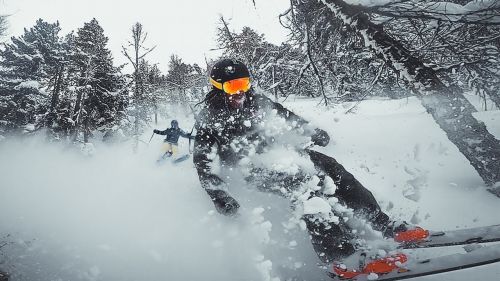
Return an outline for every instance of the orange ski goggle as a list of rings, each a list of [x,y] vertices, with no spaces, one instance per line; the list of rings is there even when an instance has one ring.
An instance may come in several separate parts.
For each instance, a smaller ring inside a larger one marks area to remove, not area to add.
[[[236,94],[240,92],[246,92],[250,89],[251,85],[249,77],[243,77],[245,78],[232,79],[234,80],[227,81],[223,83],[220,83],[212,79],[210,79],[210,81],[212,85],[230,95],[232,95]]]

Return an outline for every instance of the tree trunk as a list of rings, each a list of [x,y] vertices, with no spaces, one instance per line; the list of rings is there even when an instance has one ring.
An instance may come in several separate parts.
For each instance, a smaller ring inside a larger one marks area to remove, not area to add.
[[[497,89],[493,90],[489,90],[486,92],[488,96],[496,106],[499,110],[500,108],[500,89]]]
[[[90,121],[90,114],[87,113],[85,117],[84,126],[84,143],[88,143],[90,138],[90,129],[89,125]]]
[[[71,134],[74,142],[77,140],[79,125],[80,122],[81,108],[84,92],[83,94],[83,90],[79,89],[81,90],[78,90],[77,98],[75,104],[75,106],[72,117],[73,123],[73,127],[71,131]]]
[[[448,139],[457,146],[459,150],[469,161],[487,185],[491,186],[500,181],[500,141],[488,132],[485,125],[474,118],[472,114],[476,109],[467,101],[459,89],[445,86],[434,70],[424,65],[418,58],[414,56],[398,41],[387,34],[382,27],[371,22],[366,14],[361,11],[359,7],[347,4],[341,0],[321,0],[337,17],[343,20],[344,24],[351,28],[363,36],[366,45],[371,47],[376,53],[380,57],[412,85],[414,91],[421,100],[423,105],[447,135]]]
[[[54,91],[52,96],[50,109],[53,111],[55,110],[59,102],[59,95],[62,87],[64,71],[64,67],[60,66],[62,67],[59,67],[56,80],[56,83],[54,87]]]
[[[139,69],[137,66],[134,73],[135,86],[134,91],[135,101],[134,99],[135,105],[135,111],[134,132],[134,143],[133,152],[136,153],[138,152],[139,138],[139,131],[140,105],[140,101],[143,96],[141,94],[141,89],[139,73]],[[136,47],[136,65],[138,65],[138,51]]]
[[[272,79],[273,91],[275,99],[275,102],[278,102],[279,98],[278,97],[278,93],[277,88],[275,84],[275,67],[273,64],[272,69]]]
[[[155,125],[158,125],[158,106],[155,101],[154,105],[155,119]]]
[[[135,117],[134,124],[134,143],[133,152],[136,153],[138,152],[139,138],[139,117],[140,117],[138,105],[136,105]]]
[[[64,71],[64,66],[63,68],[62,66],[58,68],[57,76],[55,81],[54,90],[52,94],[50,108],[48,117],[46,121],[46,125],[47,127],[51,127],[53,122],[56,118],[56,109],[59,102],[59,97],[62,86]]]

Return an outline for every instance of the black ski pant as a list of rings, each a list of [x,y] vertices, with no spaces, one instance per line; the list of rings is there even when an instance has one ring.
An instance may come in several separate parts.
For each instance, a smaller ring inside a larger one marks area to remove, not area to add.
[[[358,180],[333,158],[318,152],[311,150],[306,150],[306,153],[314,164],[318,172],[317,176],[321,179],[319,185],[323,185],[326,176],[330,177],[334,182],[337,188],[334,195],[325,195],[318,191],[310,195],[322,197],[326,199],[332,196],[337,198],[339,203],[353,210],[355,215],[364,218],[371,223],[375,230],[384,231],[390,222],[389,217],[381,211],[380,207],[371,192],[364,187]],[[320,259],[324,262],[331,262],[350,255],[356,251],[355,246],[351,242],[355,237],[352,233],[350,228],[344,223],[341,215],[338,223],[327,222],[315,215],[305,215],[303,218],[306,223],[308,231],[310,235],[312,244]],[[288,197],[287,194],[299,188],[312,175],[296,175],[292,176],[282,173],[277,173],[272,171],[256,170],[251,174],[255,175],[247,178],[247,181],[252,182],[262,191],[275,192]]]
[[[333,196],[337,198],[339,202],[349,208],[353,209],[355,214],[368,220],[372,225],[375,230],[384,231],[390,222],[389,218],[380,208],[372,193],[368,190],[350,173],[332,157],[323,154],[312,150],[306,150],[316,169],[333,180],[337,188]],[[310,217],[305,217],[306,224],[311,237],[312,243],[321,260],[328,262],[347,256],[355,252],[355,246],[350,242],[354,237],[349,228],[342,220],[337,224],[325,224],[317,221]]]

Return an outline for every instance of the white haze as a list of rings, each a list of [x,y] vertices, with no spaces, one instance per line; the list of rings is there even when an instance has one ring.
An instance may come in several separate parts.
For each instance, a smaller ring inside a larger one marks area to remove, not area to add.
[[[39,140],[16,140],[3,143],[0,147],[1,194],[0,201],[0,235],[12,234],[4,240],[14,243],[2,249],[5,255],[3,269],[13,274],[12,280],[248,280],[270,280],[279,272],[291,271],[293,276],[324,276],[316,267],[316,257],[304,231],[288,222],[291,217],[288,201],[276,196],[243,189],[231,191],[242,203],[241,216],[227,219],[213,211],[212,203],[200,186],[191,159],[177,166],[168,163],[158,168],[155,163],[162,137],[156,136],[149,147],[143,144],[139,154],[133,155],[129,144],[110,146],[98,143],[94,156],[87,157],[72,149],[62,149],[58,144],[46,144]],[[187,142],[183,141],[180,146],[186,152]]]

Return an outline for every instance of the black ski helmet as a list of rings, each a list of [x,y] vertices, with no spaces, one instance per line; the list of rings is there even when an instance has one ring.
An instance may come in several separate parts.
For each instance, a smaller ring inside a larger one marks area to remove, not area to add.
[[[246,65],[242,62],[238,60],[234,59],[221,59],[213,65],[210,75],[210,80],[211,84],[220,89],[221,89],[223,83],[234,79],[250,77],[249,71]]]
[[[179,127],[178,122],[177,120],[172,120],[171,123],[171,127],[174,128],[178,128]]]

